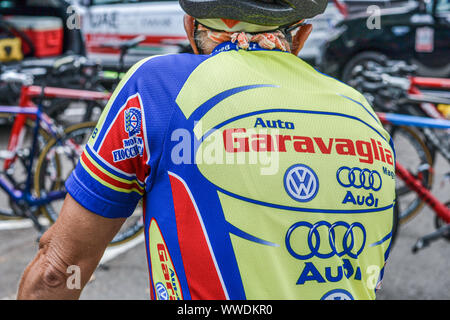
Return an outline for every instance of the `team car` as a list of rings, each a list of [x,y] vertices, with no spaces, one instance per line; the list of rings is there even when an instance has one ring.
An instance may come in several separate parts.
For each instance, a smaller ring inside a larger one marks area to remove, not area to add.
[[[369,13],[363,11],[354,15],[350,15],[336,25],[334,32],[323,45],[318,64],[321,71],[342,81],[347,82],[351,79],[353,71],[358,66],[365,66],[369,61],[380,63],[388,59],[401,60],[414,64],[418,67],[417,74],[423,76],[450,77],[450,0],[430,0],[426,1],[409,1],[406,5],[394,6]]]
[[[178,2],[173,0],[159,1],[150,0],[138,1],[116,0],[74,0],[73,5],[77,12],[81,17],[81,30],[84,36],[88,56],[100,59],[105,64],[112,64],[117,63],[119,51],[105,44],[129,40],[141,35],[145,35],[145,40],[137,47],[130,50],[124,62],[130,65],[149,55],[172,53],[189,51],[189,46],[183,24],[183,17],[184,13]],[[325,12],[311,20],[314,30],[300,53],[300,57],[310,63],[315,64],[321,44],[326,40],[335,24],[345,16],[345,6],[338,0],[331,0]]]

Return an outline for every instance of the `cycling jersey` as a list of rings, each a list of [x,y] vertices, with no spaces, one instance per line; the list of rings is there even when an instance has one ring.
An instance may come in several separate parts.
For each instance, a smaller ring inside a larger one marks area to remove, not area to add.
[[[90,211],[108,218],[127,217],[131,215],[140,199],[144,198],[145,233],[152,299],[373,299],[381,279],[391,244],[394,196],[394,153],[390,138],[361,94],[337,80],[320,73],[291,53],[263,50],[254,44],[247,50],[239,50],[231,41],[218,46],[211,55],[179,54],[151,57],[140,62],[132,68],[114,93],[99,121],[76,168],[66,183],[66,188],[73,198]]]

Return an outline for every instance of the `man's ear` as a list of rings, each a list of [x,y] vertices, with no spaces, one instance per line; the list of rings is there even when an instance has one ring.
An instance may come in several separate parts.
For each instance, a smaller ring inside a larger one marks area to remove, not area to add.
[[[184,25],[185,31],[191,46],[195,54],[199,54],[199,51],[194,38],[195,26],[195,18],[186,14],[185,13],[184,20]]]
[[[292,42],[292,48],[291,53],[297,56],[303,47],[310,34],[312,30],[312,25],[310,24],[305,24],[307,25],[300,26],[296,33],[293,37]]]

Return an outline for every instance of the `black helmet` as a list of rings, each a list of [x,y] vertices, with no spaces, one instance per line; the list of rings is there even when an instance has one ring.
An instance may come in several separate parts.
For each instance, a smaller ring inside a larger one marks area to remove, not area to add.
[[[180,4],[184,11],[191,16],[198,19],[215,19],[219,18],[236,20],[258,25],[267,26],[287,26],[295,23],[303,19],[311,18],[323,12],[327,6],[328,0],[179,0]]]

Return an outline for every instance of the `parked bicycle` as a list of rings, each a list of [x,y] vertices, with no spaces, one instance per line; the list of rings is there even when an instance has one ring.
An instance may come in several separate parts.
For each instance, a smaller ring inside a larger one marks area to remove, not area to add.
[[[450,100],[446,95],[450,86],[450,79],[416,77],[412,75],[416,68],[401,61],[390,61],[384,66],[377,64],[368,64],[366,69],[360,68],[355,69],[352,85],[363,93],[372,104],[375,110],[383,112],[391,112],[421,116],[436,119],[444,119],[446,107],[450,107]],[[394,140],[395,144],[409,151],[399,155],[401,157],[408,157],[408,162],[404,162],[409,171],[413,172],[416,177],[420,178],[425,188],[431,188],[433,181],[433,166],[437,152],[441,154],[450,163],[450,130],[438,130],[432,127],[411,127],[398,125],[394,126],[386,126]],[[400,183],[397,189],[397,193],[399,197],[400,211],[400,223],[406,222],[419,213],[425,202],[412,192],[407,185]],[[439,89],[439,91],[424,91],[424,88],[429,88]]]
[[[406,186],[431,208],[435,214],[435,231],[418,239],[412,248],[413,254],[428,246],[433,242],[442,238],[450,241],[450,199],[444,203],[434,196],[427,186],[423,184],[423,180],[407,169],[398,159],[396,162],[396,174],[397,178],[404,182]],[[407,115],[379,113],[378,116],[384,125],[388,124],[396,126],[408,126],[416,128],[426,128],[442,130],[450,129],[450,120],[439,119],[439,120]],[[397,232],[396,228],[393,229]]]
[[[69,55],[57,59],[53,61],[45,60],[25,60],[17,64],[10,66],[1,66],[0,73],[6,76],[10,73],[17,73],[29,75],[33,78],[34,85],[50,86],[54,87],[103,92],[107,91],[97,83],[100,83],[96,78],[101,68],[99,64],[93,62],[81,56]],[[39,99],[43,110],[49,116],[56,121],[67,126],[79,122],[96,121],[105,105],[106,101],[100,100],[86,100],[78,98],[71,99],[58,97],[49,98],[45,97],[35,97],[34,100]],[[12,82],[4,81],[0,83],[0,103],[6,105],[16,105],[20,103],[21,88],[22,84],[19,82]]]
[[[44,111],[41,103],[35,104],[36,97],[41,100],[54,98],[65,99],[82,99],[88,101],[94,101],[107,100],[111,94],[92,91],[40,86],[33,85],[33,78],[28,74],[11,71],[0,76],[0,81],[21,83],[20,106],[0,106],[0,112],[2,116],[14,117],[7,148],[0,153],[3,165],[0,171],[0,189],[4,191],[9,200],[10,208],[0,209],[0,216],[8,218],[27,218],[32,220],[35,227],[41,235],[46,228],[38,219],[42,213],[52,223],[56,220],[66,194],[64,183],[78,161],[85,144],[90,137],[97,122],[83,122],[65,128],[50,118]],[[141,213],[138,209],[135,214],[127,221],[113,240],[111,244],[118,244],[129,240],[138,234],[143,228]]]

